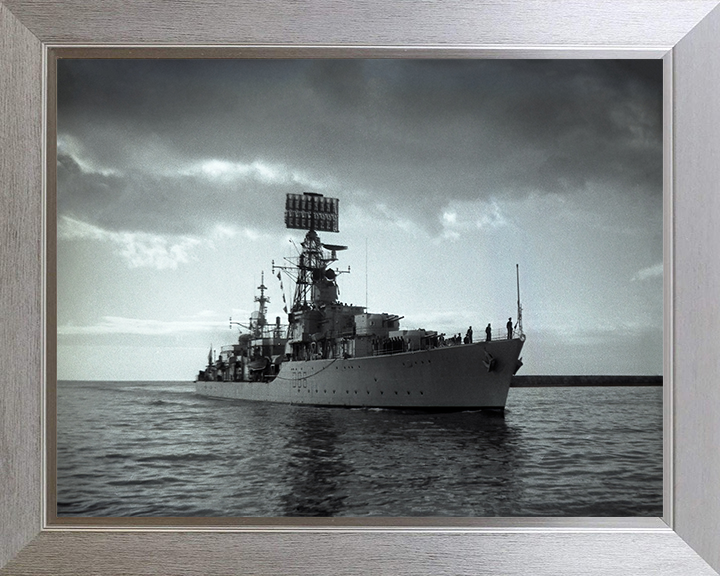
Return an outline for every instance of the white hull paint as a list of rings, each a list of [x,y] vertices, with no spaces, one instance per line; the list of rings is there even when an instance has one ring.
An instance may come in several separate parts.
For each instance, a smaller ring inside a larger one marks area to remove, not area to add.
[[[398,408],[413,409],[464,409],[485,408],[504,409],[509,388],[524,341],[516,339],[440,347],[428,350],[344,359],[330,359],[284,362],[276,379],[269,382],[224,382],[196,381],[197,394],[219,398],[325,406]],[[491,369],[487,367],[488,354],[495,360]]]

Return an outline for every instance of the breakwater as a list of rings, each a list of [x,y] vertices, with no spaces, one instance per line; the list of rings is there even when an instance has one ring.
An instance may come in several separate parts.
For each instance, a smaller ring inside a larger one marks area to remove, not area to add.
[[[576,387],[580,386],[584,387],[595,386],[662,386],[663,380],[663,376],[651,375],[639,376],[631,375],[616,376],[598,375],[517,375],[512,378],[511,387],[520,388],[545,387]]]

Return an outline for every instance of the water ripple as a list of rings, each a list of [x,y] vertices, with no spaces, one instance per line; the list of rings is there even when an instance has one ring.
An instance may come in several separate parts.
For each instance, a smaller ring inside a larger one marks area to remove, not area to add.
[[[163,382],[131,383],[61,382],[58,387],[58,515],[66,516],[662,516],[662,390],[658,388],[512,388],[505,416],[479,411],[443,414],[371,409],[352,410],[216,400],[194,396],[191,383]]]

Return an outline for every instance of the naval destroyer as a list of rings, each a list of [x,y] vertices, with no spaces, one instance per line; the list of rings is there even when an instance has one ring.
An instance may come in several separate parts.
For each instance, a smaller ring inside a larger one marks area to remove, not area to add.
[[[524,341],[518,279],[518,307],[516,325],[509,320],[504,337],[493,339],[489,324],[484,338],[474,342],[471,328],[462,338],[459,334],[452,337],[425,329],[400,329],[401,316],[387,313],[369,313],[365,307],[345,304],[338,300],[338,269],[331,267],[338,260],[337,253],[348,247],[321,242],[318,232],[338,232],[339,200],[312,193],[287,194],[285,216],[286,228],[307,230],[297,257],[280,266],[273,265],[273,274],[286,273],[296,283],[286,325],[277,316],[274,323],[268,321],[266,288],[263,275],[255,300],[257,307],[246,324],[229,321],[246,329],[235,343],[222,347],[216,356],[211,346],[206,367],[199,371],[196,380],[196,393],[219,398],[326,406],[449,410],[484,409],[504,409],[512,377],[522,365],[520,355]]]

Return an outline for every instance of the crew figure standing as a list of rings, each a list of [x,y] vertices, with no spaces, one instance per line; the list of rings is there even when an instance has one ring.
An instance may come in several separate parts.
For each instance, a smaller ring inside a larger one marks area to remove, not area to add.
[[[511,316],[508,320],[506,327],[507,327],[507,337],[508,339],[512,339],[513,327],[512,320]]]
[[[492,337],[492,333],[491,324],[489,323],[486,328],[485,330],[486,334],[486,341],[491,341]]]
[[[473,333],[472,326],[470,326],[466,334],[466,339],[468,344],[472,344],[473,340]]]

